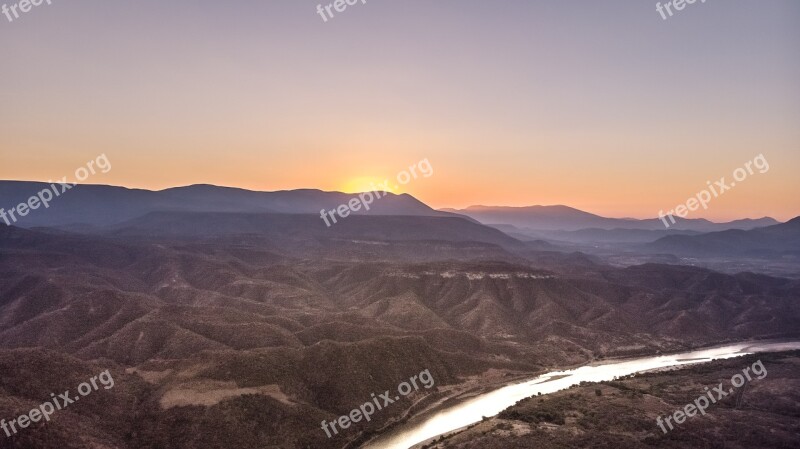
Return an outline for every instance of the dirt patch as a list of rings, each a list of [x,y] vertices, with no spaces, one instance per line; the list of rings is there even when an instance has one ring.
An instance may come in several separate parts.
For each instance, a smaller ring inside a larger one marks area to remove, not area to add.
[[[287,395],[283,393],[278,385],[270,385],[252,388],[238,388],[234,382],[197,381],[183,384],[166,392],[160,400],[160,405],[164,410],[174,407],[195,405],[212,406],[228,399],[244,395],[253,394],[268,396],[287,405],[296,405]]]

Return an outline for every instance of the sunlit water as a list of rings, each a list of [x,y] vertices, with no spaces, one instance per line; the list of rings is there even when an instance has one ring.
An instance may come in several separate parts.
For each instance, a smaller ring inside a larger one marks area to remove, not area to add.
[[[540,394],[547,394],[568,388],[583,381],[596,382],[613,380],[614,378],[655,369],[707,362],[713,359],[725,359],[753,353],[800,349],[800,342],[764,343],[741,343],[676,354],[634,359],[613,363],[585,366],[571,370],[550,372],[525,382],[503,387],[442,410],[420,422],[407,424],[394,429],[365,446],[368,449],[405,449],[439,435],[476,423],[484,417],[494,416],[522,399]]]

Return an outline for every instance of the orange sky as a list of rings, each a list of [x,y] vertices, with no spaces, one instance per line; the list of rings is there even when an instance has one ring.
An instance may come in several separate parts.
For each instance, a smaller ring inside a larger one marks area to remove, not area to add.
[[[137,5],[88,0],[79,4],[53,4],[12,24],[0,23],[0,60],[4,66],[0,94],[0,179],[48,180],[65,176],[103,152],[113,163],[112,172],[91,178],[88,182],[157,189],[199,182],[264,190],[303,188],[350,190],[362,179],[388,178],[426,157],[436,170],[431,178],[420,178],[401,189],[434,206],[565,204],[607,216],[651,217],[678,204],[763,152],[770,164],[769,173],[753,175],[689,218],[729,219],[768,216],[784,220],[800,215],[800,125],[800,1],[709,3],[663,22],[649,2],[620,2],[612,5],[560,2],[436,2],[370,3],[323,24],[311,4],[244,1],[236,7],[145,0]]]

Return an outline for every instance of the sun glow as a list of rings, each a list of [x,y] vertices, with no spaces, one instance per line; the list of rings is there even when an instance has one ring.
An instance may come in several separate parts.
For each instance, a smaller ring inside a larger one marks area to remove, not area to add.
[[[383,191],[386,178],[382,178],[365,176],[363,177],[358,177],[350,179],[344,182],[339,189],[341,191],[345,193],[358,193],[379,190]],[[386,185],[385,190],[394,193],[398,193],[395,185],[390,183]]]

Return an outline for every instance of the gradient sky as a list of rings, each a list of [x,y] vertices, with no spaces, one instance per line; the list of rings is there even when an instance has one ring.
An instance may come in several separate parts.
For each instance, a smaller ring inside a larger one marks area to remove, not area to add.
[[[434,167],[434,176],[413,181],[402,189],[433,206],[565,204],[608,216],[652,217],[661,209],[668,210],[763,152],[771,171],[754,175],[711,203],[708,211],[688,216],[719,220],[767,215],[787,220],[800,212],[800,0],[710,0],[690,5],[665,22],[649,0],[570,1],[371,0],[353,5],[325,24],[311,0],[164,1],[142,0],[54,0],[52,5],[42,4],[12,23],[0,18],[0,179],[41,180],[60,178],[104,152],[114,169],[87,182],[157,189],[200,182],[262,190],[305,188],[352,191],[367,180],[388,177],[426,157]]]

